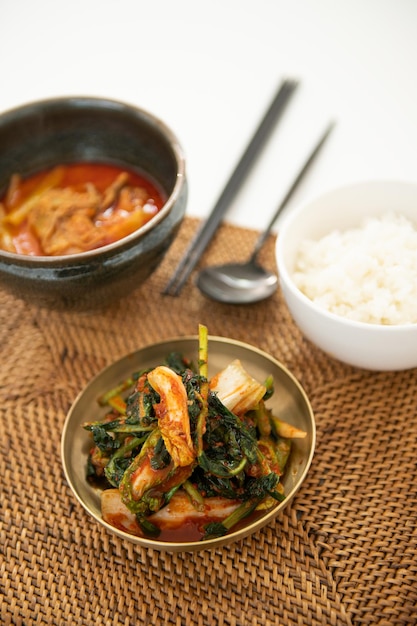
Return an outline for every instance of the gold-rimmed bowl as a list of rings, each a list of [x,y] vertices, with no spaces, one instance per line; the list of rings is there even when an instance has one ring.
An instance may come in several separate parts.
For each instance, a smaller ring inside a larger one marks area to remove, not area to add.
[[[87,513],[110,532],[123,539],[142,546],[168,552],[194,551],[219,547],[244,538],[257,531],[270,522],[288,505],[302,485],[310,466],[314,454],[316,434],[313,411],[307,396],[300,384],[287,368],[273,357],[254,347],[239,341],[220,337],[209,336],[209,377],[219,371],[235,359],[239,359],[251,376],[261,381],[272,375],[274,379],[275,392],[268,404],[280,418],[307,432],[306,438],[294,440],[291,455],[282,481],[286,499],[257,519],[223,537],[201,541],[169,542],[151,538],[134,536],[111,526],[102,519],[100,504],[100,494],[86,479],[87,456],[91,443],[90,434],[83,429],[82,425],[85,421],[100,419],[100,410],[96,399],[103,393],[131,375],[136,370],[156,366],[162,363],[170,352],[180,352],[195,362],[198,354],[198,337],[189,336],[152,344],[124,357],[102,370],[79,394],[68,413],[63,430],[61,444],[62,463],[67,482],[77,500]],[[103,417],[107,409],[100,409]]]

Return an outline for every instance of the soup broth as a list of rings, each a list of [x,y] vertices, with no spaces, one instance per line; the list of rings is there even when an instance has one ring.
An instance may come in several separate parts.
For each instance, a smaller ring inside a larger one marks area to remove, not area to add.
[[[135,171],[113,165],[97,163],[72,163],[58,166],[24,179],[18,174],[12,176],[6,193],[0,202],[0,248],[10,252],[27,255],[54,256],[74,254],[98,248],[119,240],[132,233],[145,224],[160,211],[166,200],[164,192],[148,177]]]

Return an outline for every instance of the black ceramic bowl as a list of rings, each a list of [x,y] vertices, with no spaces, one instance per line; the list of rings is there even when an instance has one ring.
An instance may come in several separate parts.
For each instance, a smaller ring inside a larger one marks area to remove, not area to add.
[[[144,172],[156,181],[166,193],[167,201],[161,210],[147,223],[133,233],[117,242],[88,252],[63,256],[28,256],[0,251],[0,287],[11,290],[18,296],[38,303],[61,308],[96,307],[129,294],[146,280],[162,260],[177,232],[185,213],[187,197],[187,186],[183,151],[176,137],[164,123],[148,112],[121,102],[93,97],[65,97],[31,103],[0,114],[0,197],[4,194],[12,174],[18,172],[24,177],[61,163],[88,161],[120,165]]]

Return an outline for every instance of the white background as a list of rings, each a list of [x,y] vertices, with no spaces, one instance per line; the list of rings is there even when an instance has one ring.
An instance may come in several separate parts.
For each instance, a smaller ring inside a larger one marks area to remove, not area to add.
[[[91,0],[0,0],[0,51],[1,71],[0,112],[32,100],[64,95],[91,95],[115,98],[143,107],[163,119],[179,137],[186,155],[190,192],[187,214],[204,217],[209,213],[282,79],[289,76],[300,80],[300,87],[249,178],[227,214],[228,221],[262,230],[313,144],[331,118],[338,123],[319,160],[288,207],[341,183],[372,178],[417,179],[417,0]]]

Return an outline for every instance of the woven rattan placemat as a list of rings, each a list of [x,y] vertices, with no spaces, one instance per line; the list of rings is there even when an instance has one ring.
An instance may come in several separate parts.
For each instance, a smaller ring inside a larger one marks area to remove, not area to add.
[[[218,304],[204,299],[190,280],[179,298],[159,295],[198,225],[195,219],[187,218],[168,256],[148,282],[129,297],[100,312],[53,312],[25,304],[0,290],[1,400],[0,614],[2,624],[105,625],[163,624],[186,625],[272,625],[417,624],[417,382],[415,370],[395,373],[372,373],[345,366],[324,355],[301,336],[290,318],[279,291],[267,302],[242,307]],[[197,553],[160,553],[125,542],[110,534],[85,513],[73,497],[63,475],[60,456],[60,437],[66,413],[80,390],[102,367],[146,344],[176,336],[196,334],[199,321],[208,326],[210,334],[230,337],[258,346],[282,362],[295,374],[311,399],[317,426],[317,447],[311,470],[295,499],[275,521],[251,537],[225,548]],[[206,263],[247,258],[258,233],[225,224],[202,260]],[[274,269],[274,242],[272,237],[263,252],[263,263]]]

